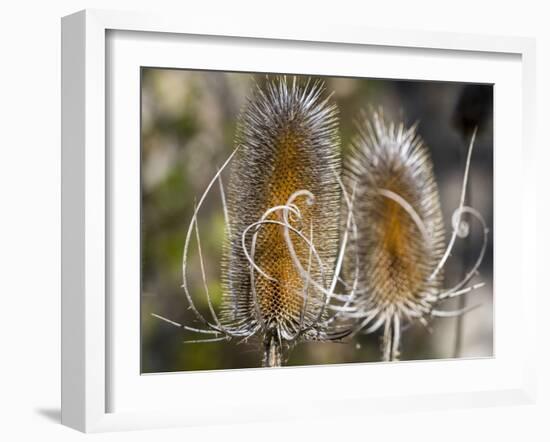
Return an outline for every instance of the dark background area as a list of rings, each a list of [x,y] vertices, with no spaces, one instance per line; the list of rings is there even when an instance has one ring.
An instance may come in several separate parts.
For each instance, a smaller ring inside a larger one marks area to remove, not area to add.
[[[187,305],[181,285],[181,265],[183,244],[195,202],[202,194],[209,181],[232,151],[235,126],[239,112],[254,85],[265,80],[265,74],[228,73],[142,68],[142,282],[141,305],[142,373],[190,370],[259,367],[260,353],[254,344],[240,345],[229,343],[182,344],[184,340],[202,338],[152,317],[153,313],[190,325],[198,325]],[[492,232],[493,217],[493,86],[442,82],[336,78],[328,77],[324,80],[340,110],[340,129],[344,156],[354,131],[354,121],[362,110],[382,107],[386,117],[410,125],[418,121],[418,131],[430,150],[439,187],[447,237],[451,235],[451,215],[458,205],[468,145],[474,126],[480,127],[472,158],[467,204],[480,211]],[[476,282],[483,281],[487,286],[468,296],[467,304],[482,303],[481,307],[464,316],[460,343],[456,342],[456,319],[434,319],[431,333],[420,325],[411,326],[403,335],[401,360],[450,358],[457,354],[461,357],[491,357],[493,350],[493,301],[492,290],[493,246],[490,232],[488,248]],[[286,365],[307,365],[327,363],[367,362],[380,361],[379,333],[360,337],[349,344],[317,343],[300,344],[293,350]],[[210,291],[217,306],[221,298],[219,262],[224,234],[223,212],[216,185],[198,215]],[[472,265],[481,246],[481,229],[473,222],[469,239],[458,241],[445,269],[445,288],[456,283]],[[206,313],[207,305],[203,295],[196,250],[193,244],[190,250],[189,276],[190,286],[197,306]],[[446,310],[458,307],[458,300],[450,300],[443,305]]]

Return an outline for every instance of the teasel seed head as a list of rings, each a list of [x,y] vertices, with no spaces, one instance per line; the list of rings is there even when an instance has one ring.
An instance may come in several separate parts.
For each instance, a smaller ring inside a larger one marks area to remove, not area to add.
[[[443,279],[443,271],[433,272],[443,256],[445,235],[438,188],[434,177],[432,161],[423,140],[417,135],[415,126],[407,128],[402,124],[396,125],[385,121],[381,112],[373,112],[371,116],[363,114],[358,125],[358,135],[352,143],[351,151],[345,164],[345,175],[349,186],[355,186],[354,214],[357,225],[357,237],[353,240],[350,248],[358,266],[358,289],[355,317],[359,318],[359,328],[363,331],[372,332],[384,325],[383,351],[385,360],[397,359],[399,351],[399,330],[402,320],[424,319],[437,299]],[[348,260],[345,271],[349,279],[355,265]]]
[[[331,280],[338,250],[340,201],[341,193],[338,181],[341,172],[337,110],[325,93],[323,82],[300,81],[296,78],[279,77],[266,80],[264,87],[256,86],[239,119],[236,138],[238,150],[232,164],[227,201],[229,226],[222,267],[224,290],[221,315],[222,322],[260,336],[265,348],[265,365],[280,365],[282,349],[299,339],[324,339],[328,336],[323,326],[325,295],[319,287],[326,287]]]

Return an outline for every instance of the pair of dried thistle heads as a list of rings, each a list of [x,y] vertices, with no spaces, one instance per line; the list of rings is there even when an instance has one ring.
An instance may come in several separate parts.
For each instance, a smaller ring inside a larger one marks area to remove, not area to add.
[[[301,81],[296,78],[276,77],[255,88],[239,118],[235,149],[211,182],[197,206],[190,224],[184,250],[183,287],[190,305],[201,325],[197,327],[186,326],[186,330],[212,335],[207,341],[236,339],[240,341],[260,340],[264,366],[280,366],[287,353],[297,342],[349,340],[357,333],[383,329],[382,352],[384,360],[398,359],[402,322],[418,321],[426,325],[430,316],[459,314],[463,312],[442,312],[434,308],[438,302],[467,292],[479,286],[466,287],[476,269],[452,289],[442,289],[442,269],[456,238],[464,227],[461,215],[468,212],[479,218],[487,235],[483,219],[471,208],[464,206],[464,192],[453,221],[453,234],[447,249],[437,185],[429,152],[414,129],[384,121],[382,113],[361,114],[349,155],[342,160],[338,126],[338,110],[321,81]],[[221,308],[216,311],[205,287],[209,310],[208,318],[195,307],[187,282],[186,267],[189,243],[195,230],[204,280],[204,271],[196,216],[207,194],[217,180],[220,188],[226,222],[226,238],[222,262],[223,295]],[[230,164],[229,189],[224,190],[220,172]]]

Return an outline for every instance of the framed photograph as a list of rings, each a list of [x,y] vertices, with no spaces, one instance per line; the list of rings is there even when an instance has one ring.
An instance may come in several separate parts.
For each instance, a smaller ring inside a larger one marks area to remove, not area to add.
[[[82,11],[62,20],[62,322],[62,423],[85,432],[207,424],[211,422],[247,422],[303,416],[365,415],[379,410],[481,406],[532,402],[534,392],[534,267],[528,262],[535,246],[532,129],[534,102],[534,42],[530,39],[331,27],[331,31],[181,20],[120,12]]]

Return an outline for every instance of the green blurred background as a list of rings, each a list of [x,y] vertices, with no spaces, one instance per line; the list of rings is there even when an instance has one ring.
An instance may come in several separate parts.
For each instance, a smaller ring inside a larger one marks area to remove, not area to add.
[[[182,249],[195,202],[233,149],[233,141],[238,114],[255,83],[265,82],[265,74],[208,72],[152,68],[142,68],[141,133],[142,230],[141,365],[143,373],[256,367],[260,365],[261,353],[257,344],[211,343],[183,344],[184,340],[203,338],[152,317],[153,313],[187,325],[201,326],[190,311],[181,286]],[[418,130],[430,149],[439,186],[445,223],[449,238],[451,215],[458,204],[468,140],[475,125],[481,127],[473,155],[468,204],[481,211],[492,231],[493,169],[492,86],[442,82],[339,78],[325,77],[325,82],[339,108],[343,155],[354,132],[354,121],[361,109],[383,107],[386,116],[410,124],[419,121]],[[403,335],[401,360],[412,360],[441,358],[491,356],[493,351],[492,238],[490,234],[489,247],[478,277],[473,281],[484,281],[486,286],[469,297],[468,304],[482,302],[481,307],[465,316],[460,343],[456,343],[456,319],[435,319],[430,333],[422,326],[411,326]],[[380,361],[379,333],[361,336],[351,343],[300,343],[291,353],[286,365],[301,365]],[[203,206],[198,219],[209,287],[216,307],[221,299],[220,271],[219,266],[224,236],[224,220],[218,187],[214,186]],[[474,224],[469,240],[459,242],[445,269],[446,287],[458,281],[475,260],[481,241],[481,230]],[[194,242],[190,250],[188,277],[195,303],[204,314],[208,315]],[[446,301],[444,308],[453,309],[458,301]]]

